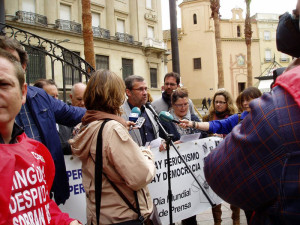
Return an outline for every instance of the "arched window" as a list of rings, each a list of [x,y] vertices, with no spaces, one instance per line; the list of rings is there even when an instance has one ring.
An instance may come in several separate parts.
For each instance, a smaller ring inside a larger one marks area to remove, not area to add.
[[[240,25],[238,25],[237,28],[237,37],[241,37],[241,32]]]
[[[197,15],[195,14],[193,14],[193,24],[197,24]]]

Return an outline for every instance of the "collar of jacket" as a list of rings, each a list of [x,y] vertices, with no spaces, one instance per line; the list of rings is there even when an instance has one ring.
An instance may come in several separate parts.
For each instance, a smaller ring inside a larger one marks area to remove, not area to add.
[[[284,73],[276,79],[274,86],[280,86],[292,96],[295,101],[298,105],[300,108],[300,66],[298,66]]]
[[[126,126],[126,121],[122,118],[119,116],[112,114],[101,111],[93,110],[87,110],[83,118],[82,119],[82,125],[86,125],[94,121],[99,120],[110,119],[115,120],[122,124],[125,128]]]

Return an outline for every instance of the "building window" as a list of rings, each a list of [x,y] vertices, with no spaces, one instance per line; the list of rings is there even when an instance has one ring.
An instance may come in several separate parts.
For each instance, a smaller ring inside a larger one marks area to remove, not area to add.
[[[194,65],[194,69],[201,69],[201,58],[195,58],[193,59]]]
[[[238,85],[238,93],[240,93],[245,89],[246,85],[246,83],[244,82],[239,82]]]
[[[148,26],[147,33],[147,37],[153,39],[154,37],[154,27],[150,26]]]
[[[117,19],[117,32],[121,33],[125,33],[125,21],[121,19]]]
[[[133,75],[133,60],[131,59],[122,58],[122,74],[124,81],[128,76]]]
[[[150,68],[150,76],[151,88],[156,88],[158,87],[157,82],[157,69],[155,68]]]
[[[271,40],[270,33],[270,31],[264,31],[264,40]]]
[[[193,14],[193,24],[197,24],[197,15],[195,14]]]
[[[60,4],[60,19],[64,20],[71,21],[71,6],[63,4]]]
[[[271,50],[267,49],[266,51],[265,49],[265,62],[271,62]]]
[[[146,0],[146,8],[152,9],[152,0]]]
[[[96,67],[97,71],[99,69],[107,69],[108,71],[109,67],[109,58],[108,56],[100,55],[96,55]]]
[[[92,13],[92,26],[95,27],[100,27],[100,23],[101,25],[100,20],[100,14],[98,13]]]
[[[28,59],[29,61],[28,63],[26,75],[27,83],[34,83],[36,80],[41,79],[45,79],[46,77],[45,57],[45,55],[43,52],[27,46],[25,46],[25,49],[28,55]]]
[[[64,72],[65,70],[65,84],[68,85],[74,85],[74,84],[79,82],[80,80],[80,73],[74,66],[80,67],[79,59],[78,58],[71,55],[72,54],[65,53],[64,55],[63,53],[64,60],[71,63],[73,66],[66,64],[65,65]],[[80,52],[72,52],[74,53],[80,56]]]
[[[22,9],[23,11],[35,13],[35,0],[23,0],[22,3]]]
[[[237,27],[237,37],[241,37],[241,28],[239,24]]]
[[[289,56],[283,53],[281,53],[280,60],[280,62],[289,62]]]

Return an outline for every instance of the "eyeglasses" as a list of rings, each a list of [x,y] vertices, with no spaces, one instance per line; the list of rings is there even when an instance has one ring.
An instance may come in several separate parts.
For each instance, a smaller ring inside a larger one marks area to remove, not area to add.
[[[178,107],[176,108],[181,108],[186,107],[190,104],[189,103],[185,103],[183,104],[174,104],[174,106]]]
[[[218,101],[213,102],[216,104],[226,104],[228,102]]]
[[[146,87],[142,87],[138,88],[134,88],[136,89],[132,88],[131,90],[135,90],[141,92],[146,91],[149,89]]]
[[[173,87],[178,85],[175,83],[164,83],[165,86],[170,86]]]

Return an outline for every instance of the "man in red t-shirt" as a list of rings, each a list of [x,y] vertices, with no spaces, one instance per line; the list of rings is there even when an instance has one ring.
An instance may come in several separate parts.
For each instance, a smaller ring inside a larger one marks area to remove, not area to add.
[[[49,194],[55,173],[55,167],[51,155],[45,146],[41,143],[27,137],[22,129],[15,124],[15,117],[19,112],[22,105],[26,100],[27,86],[25,82],[24,72],[20,64],[15,57],[5,50],[0,49],[0,178],[1,182],[0,189],[0,225],[21,224],[34,224],[77,225],[81,224],[77,220],[71,219],[66,213],[62,213],[54,201],[50,199]]]

